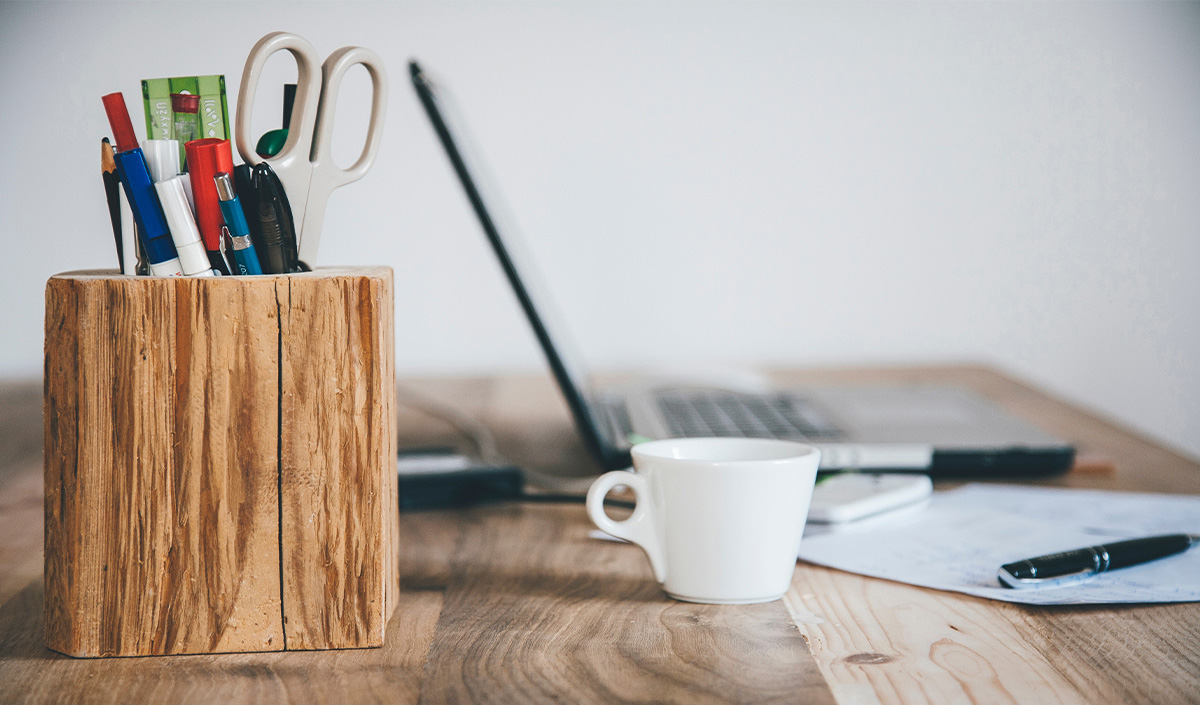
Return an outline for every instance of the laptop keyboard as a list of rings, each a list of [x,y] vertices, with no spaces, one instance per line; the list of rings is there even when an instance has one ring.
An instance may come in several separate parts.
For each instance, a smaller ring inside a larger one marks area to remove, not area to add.
[[[785,394],[760,395],[709,389],[681,389],[677,390],[661,390],[655,393],[655,399],[672,435],[678,437],[741,437],[801,440],[832,439],[842,435],[841,430],[815,406],[800,398]]]

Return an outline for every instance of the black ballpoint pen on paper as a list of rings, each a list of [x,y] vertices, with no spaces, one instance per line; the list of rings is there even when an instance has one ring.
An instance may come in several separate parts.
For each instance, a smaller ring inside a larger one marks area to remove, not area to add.
[[[1046,588],[1073,584],[1108,571],[1141,564],[1183,552],[1200,542],[1200,534],[1172,534],[1141,538],[1088,547],[1036,557],[1002,565],[997,577],[1006,588]]]

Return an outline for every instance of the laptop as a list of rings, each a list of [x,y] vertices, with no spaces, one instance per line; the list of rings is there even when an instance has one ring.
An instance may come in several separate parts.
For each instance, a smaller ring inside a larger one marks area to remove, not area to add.
[[[965,389],[951,386],[913,385],[832,386],[812,388],[760,388],[756,385],[666,376],[617,389],[595,388],[580,357],[574,353],[566,332],[517,237],[498,222],[496,191],[482,188],[480,163],[464,139],[464,127],[445,91],[413,61],[409,63],[412,83],[477,217],[536,336],[588,450],[606,469],[628,468],[632,444],[645,439],[692,436],[737,436],[794,439],[816,446],[822,450],[821,470],[913,471],[943,477],[996,477],[1050,475],[1066,472],[1073,464],[1074,448],[1005,411],[988,400]]]

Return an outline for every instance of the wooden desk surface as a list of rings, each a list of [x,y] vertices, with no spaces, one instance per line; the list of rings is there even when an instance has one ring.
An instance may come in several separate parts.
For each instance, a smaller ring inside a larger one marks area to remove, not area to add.
[[[654,584],[647,562],[636,547],[592,540],[582,505],[511,504],[457,512],[414,513],[402,515],[402,596],[383,648],[366,650],[87,660],[66,658],[42,646],[42,440],[40,384],[0,383],[0,702],[425,702],[794,702],[817,703],[1163,703],[1200,701],[1200,605],[1033,608],[918,588],[801,564],[783,601],[755,606],[707,606],[673,602]],[[988,370],[966,367],[780,373],[780,381],[937,381],[963,383],[1077,444],[1101,469],[1078,472],[1040,484],[1200,494],[1200,465],[1119,427]],[[505,456],[527,467],[586,476],[597,472],[572,431],[567,412],[548,379],[430,380],[405,384],[482,420],[492,429]],[[402,444],[462,442],[452,426],[401,407]]]

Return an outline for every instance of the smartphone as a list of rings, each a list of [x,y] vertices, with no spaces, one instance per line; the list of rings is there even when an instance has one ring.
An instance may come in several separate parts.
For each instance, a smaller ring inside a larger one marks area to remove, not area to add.
[[[929,477],[923,474],[875,473],[841,473],[825,478],[819,478],[814,490],[808,516],[808,522],[823,524],[840,524],[875,516],[920,503],[928,499],[932,493],[932,483]]]

